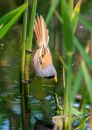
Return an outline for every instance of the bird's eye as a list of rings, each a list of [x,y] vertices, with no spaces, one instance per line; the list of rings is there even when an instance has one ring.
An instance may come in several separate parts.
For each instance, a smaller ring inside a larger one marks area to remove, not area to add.
[[[44,53],[42,56],[43,59],[44,55]]]

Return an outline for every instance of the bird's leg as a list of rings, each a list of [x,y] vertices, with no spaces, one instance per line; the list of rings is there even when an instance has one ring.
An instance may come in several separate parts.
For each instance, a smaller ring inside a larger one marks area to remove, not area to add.
[[[35,52],[35,51],[30,50],[32,51],[26,50],[26,54],[31,54]]]
[[[28,80],[22,80],[22,83],[27,84],[29,84],[33,81],[30,79]]]
[[[33,74],[31,79],[27,80],[23,79],[25,80],[22,80],[22,83],[27,84],[33,83],[31,82],[33,81],[35,77],[35,73]]]

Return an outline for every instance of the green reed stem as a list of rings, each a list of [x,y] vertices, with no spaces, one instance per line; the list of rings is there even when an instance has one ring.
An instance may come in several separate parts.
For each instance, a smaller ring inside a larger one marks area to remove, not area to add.
[[[57,5],[58,5],[60,0],[52,0],[51,3],[51,5],[48,11],[48,13],[46,19],[46,23],[47,25],[50,21],[53,14],[56,9]]]
[[[25,91],[25,84],[21,82],[24,81],[25,81],[25,60],[26,56],[25,52],[26,48],[26,43],[27,39],[26,41],[27,35],[27,19],[28,11],[28,7],[27,7],[24,13],[23,14],[23,19],[22,34],[22,44],[21,59],[21,69],[20,67],[21,71],[21,78],[20,81],[21,79],[20,83],[21,81],[20,86],[21,91],[20,89],[21,93],[21,107],[22,121],[23,130],[27,130],[26,125],[27,127],[25,119],[26,117],[25,112],[26,114],[25,103],[25,97],[24,99]],[[26,2],[28,6],[28,1],[29,0],[24,0],[25,4]]]
[[[68,69],[66,73],[67,78],[66,76],[67,79],[65,84],[65,80],[64,81],[64,109],[65,121],[64,126],[65,130],[71,130],[71,106],[72,108],[71,104],[72,106],[70,97],[72,82],[72,76],[70,76],[70,75],[72,71],[72,55],[68,55],[67,57],[68,61],[67,60],[68,64]],[[64,74],[64,79],[65,79],[65,75]]]
[[[29,98],[29,85],[27,82],[26,84],[25,81],[29,81],[29,67],[30,59],[30,55],[26,54],[26,50],[31,50],[32,44],[33,33],[34,19],[36,10],[37,0],[34,0],[33,3],[31,17],[29,30],[28,41],[27,40],[27,23],[28,7],[25,11],[23,17],[23,23],[22,38],[22,44],[23,46],[21,54],[22,59],[21,62],[21,78],[23,79],[20,79],[25,82],[23,83],[22,82],[21,89],[21,106],[22,118],[22,122],[23,130],[30,130],[29,115],[30,117],[29,111],[30,113]],[[24,2],[28,4],[28,0],[24,0],[26,1]]]
[[[30,51],[32,47],[32,43],[33,35],[34,21],[35,16],[36,12],[37,2],[37,0],[34,0],[33,3],[31,16],[30,21],[29,31],[28,38],[28,50]],[[28,55],[28,65],[30,62],[30,55]]]
[[[67,114],[68,102],[67,103],[68,99],[68,93],[66,85],[66,74],[65,76],[66,72],[65,74],[65,68],[63,66],[63,79],[64,93],[64,114],[65,118],[64,125],[64,130],[67,130],[67,121],[68,123],[67,118]]]
[[[69,3],[68,4],[66,0],[62,0],[61,3],[61,16],[63,20],[63,29],[64,45],[65,52],[66,57],[65,61],[67,62],[67,67],[65,80],[64,83],[65,81],[64,85],[65,83],[64,88],[64,111],[65,119],[64,126],[64,130],[69,130],[73,129],[71,127],[71,108],[72,106],[70,97],[72,82],[72,59],[73,43],[73,34],[71,26],[71,21],[69,15],[70,15],[69,13],[69,9],[71,5],[68,5]]]
[[[24,75],[25,61],[25,52],[26,44],[27,30],[27,19],[28,11],[28,7],[27,7],[23,14],[23,21],[22,34],[22,46],[21,59],[21,74],[22,78],[21,76],[22,80],[24,80]],[[24,0],[26,1],[24,2],[28,4],[28,0]]]
[[[72,85],[72,76],[70,75],[72,72],[72,55],[69,55],[68,58],[68,66],[67,79],[67,89],[68,93],[67,91],[68,97],[68,109],[69,107],[68,111],[68,115],[69,113],[68,118],[68,130],[71,130],[72,129],[71,126],[72,121],[71,120],[72,116],[71,118],[72,114],[71,116],[71,111],[72,105],[70,97],[72,96],[70,96],[71,92],[72,88],[71,89]]]

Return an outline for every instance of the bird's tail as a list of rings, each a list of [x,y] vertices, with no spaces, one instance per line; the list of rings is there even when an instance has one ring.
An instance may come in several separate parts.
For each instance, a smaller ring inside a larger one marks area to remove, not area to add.
[[[48,30],[46,26],[46,24],[43,17],[41,16],[37,16],[37,18],[35,18],[34,25],[34,30],[37,40],[38,45],[40,49],[43,45],[46,46],[47,46],[49,41]]]

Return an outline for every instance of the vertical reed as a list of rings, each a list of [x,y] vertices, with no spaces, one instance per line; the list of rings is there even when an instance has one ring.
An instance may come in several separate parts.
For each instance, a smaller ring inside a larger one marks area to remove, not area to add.
[[[27,36],[27,19],[28,11],[28,7],[27,7],[23,14],[23,19],[22,34],[22,47],[21,56],[21,60],[20,65],[21,63],[20,70],[20,85],[21,99],[21,110],[22,120],[22,124],[23,130],[25,130],[27,128],[25,118],[26,117],[25,114],[25,96],[24,98],[25,92],[25,83],[24,85],[25,79],[25,53],[27,52],[25,52]],[[24,3],[27,3],[28,6],[28,1],[29,0],[25,0]]]
[[[30,55],[26,54],[26,50],[31,50],[32,44],[33,32],[34,20],[36,9],[37,4],[37,0],[34,0],[33,3],[31,17],[29,31],[28,38],[28,42],[27,39],[27,23],[28,11],[28,7],[26,9],[23,15],[23,21],[22,36],[22,44],[21,59],[21,66],[20,71],[21,69],[20,76],[20,80],[21,84],[20,82],[21,96],[21,106],[22,122],[23,130],[30,130],[30,126],[29,119],[30,114],[29,111],[30,113],[29,98],[29,71],[30,73],[29,69],[30,59]],[[28,1],[29,0],[24,0],[25,4],[26,2],[28,6]]]

